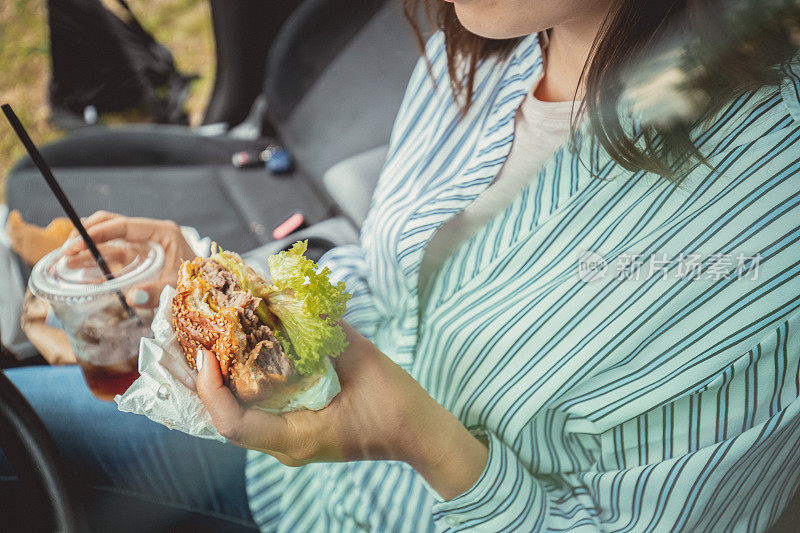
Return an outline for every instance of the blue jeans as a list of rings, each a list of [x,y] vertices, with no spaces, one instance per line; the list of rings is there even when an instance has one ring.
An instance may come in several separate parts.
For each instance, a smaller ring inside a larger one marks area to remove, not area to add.
[[[82,485],[92,488],[92,493],[112,492],[115,498],[123,497],[135,509],[139,503],[151,510],[154,505],[169,507],[174,517],[175,510],[208,515],[236,524],[252,524],[245,488],[245,450],[232,445],[201,439],[168,429],[144,417],[118,411],[115,404],[98,400],[90,393],[77,366],[35,366],[7,370],[6,374],[29,401],[52,435],[68,467]],[[0,479],[13,480],[10,465],[0,452]]]

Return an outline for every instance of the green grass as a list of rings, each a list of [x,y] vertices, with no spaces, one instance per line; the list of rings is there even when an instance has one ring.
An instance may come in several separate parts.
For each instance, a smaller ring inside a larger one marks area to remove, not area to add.
[[[11,103],[36,144],[45,144],[65,134],[48,123],[49,109],[47,100],[50,66],[46,5],[45,0],[0,0],[0,103]],[[214,46],[209,7],[206,0],[129,0],[129,4],[144,27],[172,52],[178,68],[185,73],[194,73],[200,76],[192,85],[186,108],[194,125],[200,122],[211,91],[215,69],[214,60]],[[5,199],[5,182],[8,171],[25,150],[5,123],[0,125],[0,203]],[[135,114],[126,113],[113,116],[104,116],[100,119],[109,124],[116,124],[130,120]],[[113,1],[103,0],[108,6],[119,12]]]

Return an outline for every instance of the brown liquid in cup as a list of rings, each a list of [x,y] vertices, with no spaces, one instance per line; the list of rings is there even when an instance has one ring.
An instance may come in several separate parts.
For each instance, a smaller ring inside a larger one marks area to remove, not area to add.
[[[115,395],[124,393],[139,375],[138,368],[139,339],[150,334],[149,324],[152,320],[153,310],[139,310],[137,316],[133,318],[129,317],[124,309],[115,301],[103,309],[85,317],[73,341],[76,350],[77,358],[83,372],[86,383],[94,395],[101,400],[112,401]]]
[[[117,394],[123,394],[140,375],[137,368],[138,355],[125,362],[114,365],[102,366],[94,365],[84,361],[79,361],[85,380],[92,394],[99,399],[105,401],[112,401]]]

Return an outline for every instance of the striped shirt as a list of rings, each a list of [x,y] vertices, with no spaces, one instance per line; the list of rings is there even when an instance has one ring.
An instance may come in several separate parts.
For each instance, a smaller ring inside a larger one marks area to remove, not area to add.
[[[354,294],[346,319],[403,367],[437,400],[471,429],[488,437],[490,459],[476,484],[457,498],[444,502],[403,462],[371,461],[286,468],[269,456],[250,451],[247,470],[250,505],[258,525],[266,531],[709,531],[762,531],[777,518],[800,481],[800,366],[800,188],[800,80],[797,69],[787,69],[784,84],[743,95],[727,105],[710,124],[695,132],[695,141],[716,170],[698,166],[680,188],[653,174],[624,170],[584,135],[559,149],[512,204],[456,250],[434,281],[424,310],[418,304],[418,272],[424,249],[439,226],[478,197],[501,168],[513,141],[515,110],[542,73],[542,59],[536,36],[525,38],[508,58],[482,62],[476,75],[474,104],[462,119],[451,95],[442,36],[437,33],[427,45],[433,78],[422,61],[414,71],[392,133],[389,153],[357,246],[335,247],[322,259]]]

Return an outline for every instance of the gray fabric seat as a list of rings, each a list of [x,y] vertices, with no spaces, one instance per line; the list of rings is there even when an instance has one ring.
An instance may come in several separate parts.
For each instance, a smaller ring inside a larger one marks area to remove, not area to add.
[[[329,0],[305,0],[275,39],[267,68],[265,93],[275,129],[296,160],[297,169],[291,176],[273,177],[260,168],[241,170],[230,166],[230,157],[236,150],[253,148],[254,143],[222,137],[204,137],[186,128],[147,126],[118,128],[90,128],[41,149],[82,217],[101,208],[129,215],[171,218],[217,240],[225,248],[244,251],[271,241],[271,229],[295,212],[303,212],[309,225],[344,212],[356,223],[377,177],[376,165],[357,165],[346,180],[337,172],[323,180],[324,173],[341,161],[385,145],[418,51],[398,5],[392,2]],[[26,157],[11,171],[7,184],[7,201],[11,209],[19,209],[26,219],[42,225],[63,213]],[[332,10],[342,15],[334,20],[324,14]]]
[[[302,180],[285,179],[270,175],[260,168],[243,170],[221,165],[183,165],[178,166],[106,167],[69,167],[56,169],[55,174],[80,215],[87,215],[98,210],[106,210],[136,216],[174,219],[181,224],[195,227],[205,236],[209,236],[227,249],[246,251],[271,240],[271,230],[296,212],[302,212],[312,224],[325,218],[330,208],[330,202],[321,200],[319,194]],[[15,171],[8,188],[8,206],[19,208],[27,220],[43,225],[62,213],[53,203],[52,194],[36,170],[26,168]]]
[[[323,181],[327,191],[340,208],[345,216],[360,228],[364,220],[370,205],[372,193],[375,187],[388,150],[388,145],[383,145],[350,157],[339,162],[329,169],[323,176]]]
[[[303,172],[319,183],[326,171],[338,163],[350,157],[387,144],[393,123],[401,102],[408,79],[420,54],[411,30],[400,10],[400,2],[388,1],[349,41],[318,76],[314,83],[302,97],[298,99],[285,119],[275,120],[281,139],[295,156]],[[287,58],[271,57],[268,64],[267,77],[277,80],[292,81],[281,77],[278,69],[297,61],[293,56],[301,52],[297,50]],[[268,97],[278,101],[279,83],[266,83]],[[347,1],[339,0],[342,13],[347,13]]]

